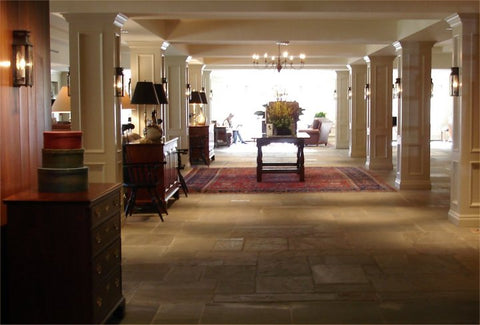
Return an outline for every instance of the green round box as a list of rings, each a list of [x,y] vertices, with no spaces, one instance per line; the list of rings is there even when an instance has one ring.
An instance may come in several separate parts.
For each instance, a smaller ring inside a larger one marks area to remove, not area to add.
[[[42,168],[78,168],[84,166],[84,149],[47,149],[43,148],[42,151]]]
[[[88,167],[81,167],[79,168],[38,168],[38,188],[39,192],[67,193],[74,192],[82,192],[88,190]]]

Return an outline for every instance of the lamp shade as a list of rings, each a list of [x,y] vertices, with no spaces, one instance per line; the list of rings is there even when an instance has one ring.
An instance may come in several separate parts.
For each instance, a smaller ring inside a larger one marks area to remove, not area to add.
[[[198,94],[200,94],[201,100],[203,104],[208,104],[207,97],[205,92],[202,88],[202,91]]]
[[[196,91],[192,91],[190,96],[189,103],[192,104],[203,104],[203,103],[201,99],[200,92]]]
[[[159,101],[157,96],[153,82],[139,81],[136,85],[131,101],[132,104],[158,105]]]
[[[71,103],[70,96],[68,96],[68,88],[65,86],[63,86],[57,96],[52,106],[52,112],[70,112],[71,110]]]
[[[163,84],[154,84],[156,92],[160,104],[168,104],[168,102],[163,86]]]
[[[122,108],[123,109],[136,109],[136,106],[132,104],[130,98],[128,94],[126,94],[121,98]]]

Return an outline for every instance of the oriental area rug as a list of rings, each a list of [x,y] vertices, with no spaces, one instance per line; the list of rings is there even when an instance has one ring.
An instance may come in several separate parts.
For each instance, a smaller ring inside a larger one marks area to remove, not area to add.
[[[395,189],[385,183],[365,169],[356,167],[305,167],[305,182],[300,182],[298,174],[263,174],[261,183],[256,181],[256,168],[193,168],[184,177],[189,191],[193,193],[264,193],[311,192],[331,192],[374,191],[395,191]]]

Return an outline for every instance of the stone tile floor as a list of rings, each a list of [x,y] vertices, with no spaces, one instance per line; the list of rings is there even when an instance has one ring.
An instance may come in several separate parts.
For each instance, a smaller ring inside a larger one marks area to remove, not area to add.
[[[119,323],[164,324],[182,323],[243,324],[314,324],[318,323],[373,324],[454,323],[479,324],[479,230],[475,228],[460,228],[447,221],[449,205],[449,147],[437,143],[432,149],[431,169],[433,190],[360,193],[245,194],[192,194],[173,202],[163,224],[156,215],[135,215],[127,219],[122,229],[123,287],[127,304],[125,316]],[[309,148],[305,152],[307,166],[363,165],[363,160],[349,158],[347,151],[323,147]],[[253,144],[238,145],[217,150],[214,166],[255,166],[255,148]],[[394,171],[378,173],[391,185],[394,181]]]

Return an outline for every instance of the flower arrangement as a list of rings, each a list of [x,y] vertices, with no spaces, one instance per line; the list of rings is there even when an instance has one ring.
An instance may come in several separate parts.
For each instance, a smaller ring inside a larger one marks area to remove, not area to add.
[[[285,129],[287,128],[296,133],[296,124],[303,113],[303,109],[299,107],[298,102],[294,101],[293,102],[281,101],[276,101],[274,102],[269,102],[268,104],[264,105],[266,108],[267,123],[271,123],[277,129]]]

